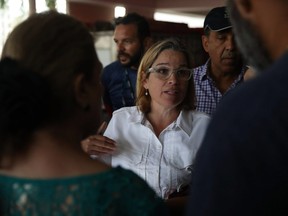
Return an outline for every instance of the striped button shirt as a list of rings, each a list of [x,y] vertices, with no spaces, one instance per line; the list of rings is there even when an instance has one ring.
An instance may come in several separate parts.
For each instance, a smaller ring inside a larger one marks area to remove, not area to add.
[[[194,79],[196,95],[197,104],[196,105],[196,110],[203,112],[211,116],[216,109],[218,104],[223,96],[233,89],[238,85],[243,82],[243,80],[244,74],[248,67],[244,66],[243,67],[240,74],[239,75],[234,81],[227,91],[223,94],[218,90],[214,82],[207,72],[208,71],[208,67],[210,64],[210,58],[205,64],[194,69],[193,77]]]

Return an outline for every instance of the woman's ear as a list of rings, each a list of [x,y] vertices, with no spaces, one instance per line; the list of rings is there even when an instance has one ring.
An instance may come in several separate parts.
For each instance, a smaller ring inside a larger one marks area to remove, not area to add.
[[[142,76],[142,84],[145,89],[148,89],[148,79],[146,78],[146,74],[143,70],[141,73],[142,73],[141,78]]]
[[[85,110],[89,109],[90,104],[89,103],[89,85],[86,79],[85,78],[83,73],[77,75],[74,81],[74,93],[75,99],[78,105],[84,110]]]

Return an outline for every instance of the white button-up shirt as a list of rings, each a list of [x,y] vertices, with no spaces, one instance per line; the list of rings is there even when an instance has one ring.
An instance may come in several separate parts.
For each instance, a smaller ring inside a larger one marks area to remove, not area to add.
[[[104,135],[116,141],[117,146],[117,150],[111,157],[102,155],[102,159],[114,167],[119,165],[125,168],[133,171],[145,180],[156,192],[162,198],[167,199],[169,195],[180,187],[188,185],[190,181],[193,162],[200,146],[210,119],[208,115],[194,111],[181,111],[176,121],[172,123],[160,133],[159,137],[155,136],[152,126],[142,113],[135,107],[125,107],[115,111],[112,118],[109,123]]]

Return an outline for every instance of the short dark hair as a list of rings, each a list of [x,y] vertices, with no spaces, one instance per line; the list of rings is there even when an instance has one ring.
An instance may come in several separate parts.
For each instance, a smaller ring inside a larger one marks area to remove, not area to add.
[[[51,109],[51,114],[47,120],[52,121],[59,121],[68,117],[72,112],[71,106],[75,103],[73,87],[73,79],[77,73],[83,73],[88,80],[93,76],[96,64],[97,55],[95,49],[93,36],[89,32],[86,26],[78,20],[70,16],[53,11],[34,14],[13,29],[6,41],[3,48],[2,57],[9,57],[18,61],[26,68],[45,77],[48,81],[54,94],[53,101],[50,105]]]
[[[151,36],[149,24],[145,17],[142,16],[134,12],[135,13],[129,13],[123,17],[116,18],[114,21],[114,25],[116,26],[122,24],[124,25],[129,24],[135,24],[137,27],[138,37],[142,40],[146,38]]]
[[[0,63],[0,161],[0,166],[4,155],[15,154],[22,151],[23,148],[28,149],[29,140],[34,132],[40,128],[52,124],[58,124],[74,116],[79,107],[75,99],[74,88],[75,75],[82,74],[85,79],[91,80],[95,73],[95,69],[98,59],[94,44],[94,39],[84,24],[71,16],[52,11],[47,12],[33,14],[13,29],[5,42]]]

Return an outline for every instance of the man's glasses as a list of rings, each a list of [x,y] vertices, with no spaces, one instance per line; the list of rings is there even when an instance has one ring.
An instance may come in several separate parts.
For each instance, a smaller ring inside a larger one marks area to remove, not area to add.
[[[147,73],[153,73],[160,79],[165,80],[169,79],[173,72],[174,73],[175,73],[177,78],[184,81],[188,81],[191,77],[193,72],[193,70],[188,68],[183,68],[173,69],[169,67],[165,66],[154,66],[156,67],[152,67],[147,70]]]

